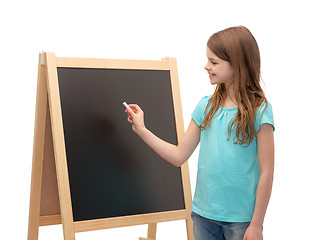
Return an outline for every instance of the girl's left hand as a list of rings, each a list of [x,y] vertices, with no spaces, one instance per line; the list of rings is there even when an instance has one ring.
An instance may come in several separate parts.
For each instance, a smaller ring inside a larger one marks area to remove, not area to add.
[[[257,227],[249,225],[249,226],[246,231],[244,236],[243,240],[263,240],[262,229],[262,228]]]

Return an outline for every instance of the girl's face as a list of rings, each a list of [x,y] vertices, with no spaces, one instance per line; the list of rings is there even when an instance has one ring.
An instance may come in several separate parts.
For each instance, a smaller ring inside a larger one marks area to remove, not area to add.
[[[229,85],[233,84],[234,78],[234,72],[232,67],[230,63],[219,58],[211,51],[209,47],[207,47],[207,55],[208,61],[206,65],[204,66],[205,70],[209,73],[210,83],[213,85],[223,83]]]

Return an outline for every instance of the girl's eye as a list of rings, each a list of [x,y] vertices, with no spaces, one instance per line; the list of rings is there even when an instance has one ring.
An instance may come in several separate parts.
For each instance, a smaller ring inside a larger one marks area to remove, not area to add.
[[[210,62],[214,65],[216,65],[218,63],[212,62]]]

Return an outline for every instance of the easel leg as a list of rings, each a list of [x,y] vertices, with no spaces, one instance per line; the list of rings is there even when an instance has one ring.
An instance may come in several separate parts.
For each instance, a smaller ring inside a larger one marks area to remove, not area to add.
[[[34,138],[33,155],[32,168],[31,185],[30,202],[29,217],[28,236],[28,240],[38,240],[38,235],[40,219],[40,206],[41,198],[42,176],[43,163],[44,147],[45,131],[47,104],[47,89],[45,75],[45,66],[41,66],[41,54],[39,57],[39,66],[36,103],[35,123]]]
[[[148,233],[147,238],[141,238],[140,236],[139,240],[156,240],[156,235],[157,223],[152,223],[154,224],[148,224]]]
[[[187,235],[187,239],[190,240],[194,240],[193,227],[193,222],[190,216],[189,216],[187,220],[186,218],[186,223]]]
[[[69,179],[67,166],[66,153],[63,131],[62,120],[62,114],[59,110],[61,109],[59,92],[57,68],[56,56],[52,53],[45,53],[46,72],[47,86],[48,91],[49,107],[51,120],[55,162],[56,170],[59,199],[60,204],[61,216],[63,228],[64,240],[75,240],[74,223],[73,218],[71,198],[70,191]]]

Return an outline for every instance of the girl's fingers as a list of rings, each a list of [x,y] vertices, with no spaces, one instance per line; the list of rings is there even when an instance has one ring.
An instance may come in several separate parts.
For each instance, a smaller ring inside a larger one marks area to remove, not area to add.
[[[139,113],[137,112],[142,111],[142,109],[136,104],[129,104],[128,106],[136,113]]]
[[[131,115],[137,112],[136,111],[134,108],[129,107],[129,109],[127,111],[129,115]]]
[[[138,118],[138,114],[140,113],[141,115],[142,111],[141,108],[136,104],[130,104],[129,103],[128,108],[125,109],[125,111],[127,114],[127,119],[129,123],[133,124],[133,118]],[[139,116],[141,116],[140,114]]]

